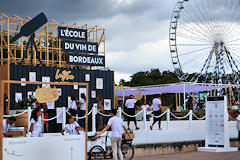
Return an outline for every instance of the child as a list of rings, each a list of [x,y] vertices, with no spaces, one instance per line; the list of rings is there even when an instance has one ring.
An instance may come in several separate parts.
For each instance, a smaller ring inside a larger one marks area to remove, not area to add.
[[[3,120],[3,133],[4,137],[10,137],[12,136],[8,134],[8,131],[10,127],[16,120],[16,118],[12,116],[11,117],[7,117],[9,118]]]
[[[33,110],[31,116],[31,125],[29,131],[31,132],[31,136],[34,137],[40,137],[42,133],[42,122],[41,118],[42,112],[40,108],[37,108]]]
[[[76,121],[75,121],[73,116],[69,116],[67,119],[69,124],[67,124],[64,128],[61,133],[63,134],[61,135],[64,135],[64,131],[66,131],[70,134],[68,135],[77,135],[79,130],[83,130]]]

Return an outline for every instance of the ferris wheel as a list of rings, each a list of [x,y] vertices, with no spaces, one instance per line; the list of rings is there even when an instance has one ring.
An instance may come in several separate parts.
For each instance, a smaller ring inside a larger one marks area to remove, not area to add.
[[[239,78],[240,60],[240,0],[178,0],[172,14],[169,32],[169,43],[172,62],[176,73],[180,81],[186,81],[202,83],[210,83],[227,84],[232,83],[239,84],[240,80]]]

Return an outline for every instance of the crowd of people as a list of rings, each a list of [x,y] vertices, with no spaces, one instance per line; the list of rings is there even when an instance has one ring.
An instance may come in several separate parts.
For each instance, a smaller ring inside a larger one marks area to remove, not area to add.
[[[141,109],[152,110],[154,115],[153,120],[153,122],[150,128],[152,130],[155,123],[158,122],[158,126],[160,131],[161,129],[161,118],[160,116],[162,112],[160,111],[163,109],[161,100],[161,96],[159,93],[157,96],[156,94],[151,102],[150,100],[148,105],[146,100],[144,100],[142,107],[141,105]],[[126,100],[125,105],[125,110],[128,115],[130,115],[131,116],[127,116],[128,128],[130,131],[130,121],[133,121],[135,125],[137,131],[140,128],[137,125],[136,117],[132,117],[135,115],[135,111],[137,108],[136,104],[138,100],[134,99],[134,97],[133,95],[129,95],[131,96]]]

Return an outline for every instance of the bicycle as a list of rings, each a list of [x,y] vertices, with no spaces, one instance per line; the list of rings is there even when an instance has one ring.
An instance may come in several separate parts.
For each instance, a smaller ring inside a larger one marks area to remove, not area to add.
[[[91,160],[98,160],[111,159],[113,158],[113,154],[111,150],[108,154],[109,149],[107,147],[107,139],[109,138],[108,133],[109,135],[109,131],[106,136],[101,136],[100,139],[101,137],[105,138],[105,145],[101,146],[100,145],[96,145],[91,148],[89,153],[88,154],[88,159]],[[124,139],[124,138],[122,139],[121,148],[124,160],[132,160],[134,156],[134,146],[132,144],[133,139]],[[89,137],[92,138],[93,138],[93,136]]]

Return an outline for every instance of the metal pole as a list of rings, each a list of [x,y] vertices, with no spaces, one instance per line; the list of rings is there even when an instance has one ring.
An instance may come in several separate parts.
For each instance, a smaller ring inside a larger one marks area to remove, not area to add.
[[[3,160],[3,125],[2,127],[3,121],[3,117],[4,101],[4,83],[2,80],[0,86],[1,91],[0,96],[0,105],[1,103],[0,108],[0,125],[1,123],[0,128],[0,159]]]
[[[188,111],[190,112],[189,117],[189,129],[192,130],[192,119],[193,111],[192,110]]]
[[[31,116],[31,107],[28,107],[28,128],[27,132],[29,135],[29,131],[31,123],[31,118],[30,120]]]
[[[147,130],[147,120],[146,117],[147,119],[146,114],[146,108],[143,108],[143,120],[144,126],[144,130]]]
[[[92,132],[95,133],[96,133],[96,108],[97,107],[93,106],[92,111]]]
[[[66,122],[66,114],[65,107],[62,107],[62,129],[64,129]]]
[[[178,106],[181,106],[181,95],[180,94],[182,93],[178,93],[179,99],[178,98],[179,101]]]
[[[193,91],[193,96],[192,94],[193,98],[192,102],[193,106],[192,110],[195,111],[195,93]]]
[[[186,96],[185,98],[186,94],[185,91],[186,93],[185,88],[185,83],[184,85],[184,89],[183,87],[184,91],[184,110],[186,110]]]
[[[170,110],[171,109],[167,108],[167,129],[169,129],[170,116]]]
[[[121,118],[122,113],[122,109],[123,108],[119,107],[118,108],[119,117]]]

